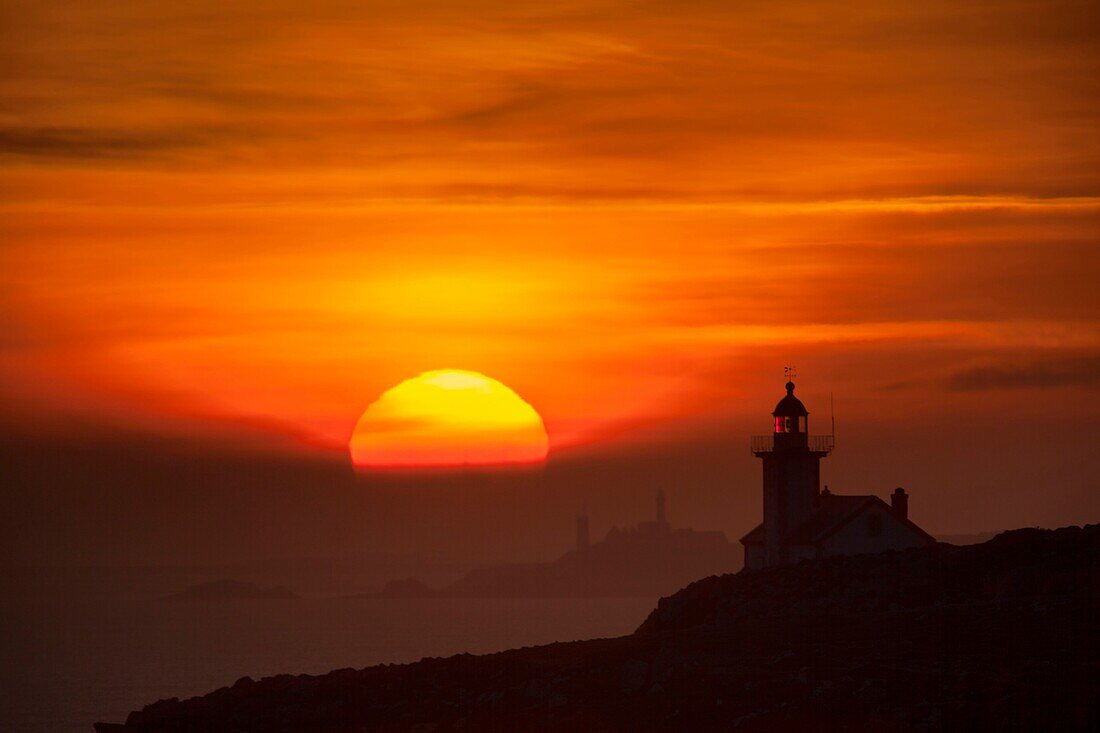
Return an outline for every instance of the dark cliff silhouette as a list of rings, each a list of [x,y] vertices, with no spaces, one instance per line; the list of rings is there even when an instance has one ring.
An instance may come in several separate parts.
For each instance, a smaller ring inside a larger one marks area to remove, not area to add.
[[[1096,624],[1100,525],[1052,530],[1016,530],[979,545],[960,547],[946,545],[811,561],[704,579],[663,600],[633,636],[557,644],[482,656],[464,655],[409,664],[333,671],[327,675],[247,679],[198,699],[161,701],[131,714],[124,725],[99,725],[98,730],[148,733],[194,731],[253,731],[559,730],[612,731],[659,730],[966,730],[979,729],[1086,730],[1100,726],[1100,670]]]
[[[226,579],[192,585],[177,593],[162,597],[166,601],[214,601],[237,600],[291,600],[300,598],[297,594],[283,586],[263,587],[248,582]]]

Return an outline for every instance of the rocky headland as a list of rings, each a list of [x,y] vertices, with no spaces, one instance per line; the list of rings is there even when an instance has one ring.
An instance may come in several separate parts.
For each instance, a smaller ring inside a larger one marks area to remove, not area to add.
[[[773,730],[1094,730],[1100,728],[1100,658],[1097,645],[1100,525],[1052,530],[1020,529],[970,547],[943,545],[907,551],[809,561],[794,565],[706,578],[663,600],[633,635],[620,638],[556,644],[481,656],[462,655],[410,664],[339,670],[320,676],[284,675],[255,681],[245,678],[200,698],[160,701],[130,714],[125,724],[97,725],[97,730],[154,733],[193,731],[300,732],[510,730],[538,731]]]

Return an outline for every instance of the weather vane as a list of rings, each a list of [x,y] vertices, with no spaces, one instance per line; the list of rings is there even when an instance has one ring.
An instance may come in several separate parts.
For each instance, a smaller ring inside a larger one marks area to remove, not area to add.
[[[792,381],[797,375],[796,369],[794,365],[789,364],[784,367],[784,375],[787,381]]]

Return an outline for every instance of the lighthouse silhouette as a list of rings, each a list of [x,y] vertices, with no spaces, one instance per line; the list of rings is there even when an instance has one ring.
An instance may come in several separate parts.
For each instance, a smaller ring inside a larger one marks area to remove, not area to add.
[[[774,431],[771,450],[753,451],[763,462],[764,531],[765,535],[765,564],[770,565],[788,562],[787,548],[782,541],[793,528],[800,525],[812,516],[817,509],[820,486],[820,460],[828,455],[831,446],[822,445],[820,450],[810,450],[808,430],[808,412],[802,402],[794,395],[795,385],[792,380],[785,384],[786,394],[778,403],[773,413]]]
[[[834,448],[834,435],[810,436],[808,428],[809,411],[795,394],[795,383],[788,378],[785,396],[780,399],[772,413],[773,433],[752,437],[751,452],[763,462],[763,522],[742,538],[746,568],[757,568],[836,554],[856,554],[927,545],[936,541],[908,518],[908,495],[900,486],[892,493],[890,506],[874,495],[838,495],[820,487],[820,463]]]

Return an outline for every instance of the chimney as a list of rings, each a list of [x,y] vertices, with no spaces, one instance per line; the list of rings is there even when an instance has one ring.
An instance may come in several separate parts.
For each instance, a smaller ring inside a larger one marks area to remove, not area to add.
[[[897,487],[891,495],[891,505],[893,513],[901,520],[907,520],[908,516],[908,496],[902,487]]]

